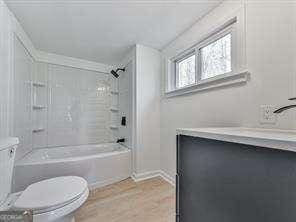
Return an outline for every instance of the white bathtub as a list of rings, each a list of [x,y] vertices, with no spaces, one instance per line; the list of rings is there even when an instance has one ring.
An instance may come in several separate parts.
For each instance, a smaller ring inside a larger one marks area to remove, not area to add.
[[[37,149],[31,152],[18,161],[17,161],[14,169],[13,190],[15,192],[24,190],[29,185],[35,182],[52,177],[72,175],[81,176],[87,180],[90,188],[91,189],[107,185],[130,177],[131,173],[131,153],[129,149],[119,144],[113,143],[108,144],[90,145]]]

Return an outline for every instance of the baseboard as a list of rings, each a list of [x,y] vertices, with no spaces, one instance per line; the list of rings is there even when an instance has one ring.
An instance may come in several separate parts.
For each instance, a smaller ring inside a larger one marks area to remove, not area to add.
[[[173,186],[175,186],[175,178],[172,177],[166,173],[164,171],[160,170],[160,175],[162,178]]]
[[[131,177],[132,177],[132,179],[136,182],[138,182],[149,179],[156,177],[160,176],[159,175],[159,171],[148,171],[150,172],[140,173],[133,173]]]
[[[173,186],[175,186],[175,179],[168,175],[168,174],[161,170],[156,170],[158,171],[151,171],[143,173],[138,174],[134,173],[133,173],[131,177],[135,182],[139,182],[145,180],[157,177],[160,177],[169,183]]]
[[[151,171],[143,173],[138,174],[134,173],[130,176],[129,175],[125,175],[110,179],[98,182],[92,183],[88,185],[89,189],[92,191],[96,189],[121,181],[130,177],[136,182],[138,182],[153,178],[158,177],[160,177],[169,183],[173,186],[175,186],[175,179],[168,175],[168,174],[161,170],[156,170],[158,171]]]

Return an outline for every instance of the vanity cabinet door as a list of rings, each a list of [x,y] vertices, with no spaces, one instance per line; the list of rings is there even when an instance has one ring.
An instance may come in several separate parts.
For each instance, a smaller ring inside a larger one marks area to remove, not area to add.
[[[180,163],[179,158],[180,157],[179,152],[180,144],[179,146],[180,137],[178,134],[176,137],[176,167],[177,165],[175,181],[176,183],[176,214],[176,222],[179,222],[180,216],[180,212],[179,214],[180,209],[179,204],[180,200],[179,199],[180,192],[179,187],[180,189],[179,176],[180,175],[179,168],[180,170],[179,163]]]
[[[186,137],[182,136],[178,136],[177,143],[177,160],[176,193],[176,222],[196,222],[197,214],[196,208],[198,207],[198,198],[200,195],[199,190],[195,189],[198,183],[198,178],[196,175],[196,170],[198,162],[196,157],[197,151],[195,147],[194,141],[189,141]]]
[[[182,136],[178,136],[177,155],[177,210],[176,222],[251,222],[296,222],[296,153],[292,152],[240,144],[180,135]]]

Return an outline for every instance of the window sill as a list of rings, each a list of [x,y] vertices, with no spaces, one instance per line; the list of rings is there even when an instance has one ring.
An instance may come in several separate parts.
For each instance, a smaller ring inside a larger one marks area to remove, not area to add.
[[[218,88],[231,86],[240,84],[245,83],[249,80],[249,71],[245,70],[234,74],[233,73],[225,74],[199,81],[197,84],[182,88],[166,92],[165,93],[164,97],[168,98],[172,97],[179,96],[186,94],[199,92],[208,90],[212,90]]]

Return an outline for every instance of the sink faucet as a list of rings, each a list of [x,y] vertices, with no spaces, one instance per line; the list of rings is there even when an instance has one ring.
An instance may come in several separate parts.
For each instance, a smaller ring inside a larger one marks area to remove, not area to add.
[[[284,111],[289,109],[296,108],[296,104],[292,104],[294,105],[289,105],[281,107],[273,112],[273,113],[278,114],[283,112]],[[296,97],[292,97],[294,98],[289,98],[290,101],[295,100],[296,100]]]

